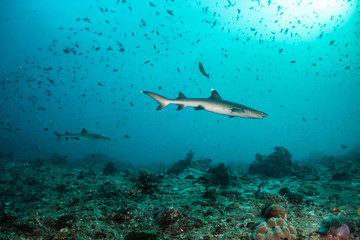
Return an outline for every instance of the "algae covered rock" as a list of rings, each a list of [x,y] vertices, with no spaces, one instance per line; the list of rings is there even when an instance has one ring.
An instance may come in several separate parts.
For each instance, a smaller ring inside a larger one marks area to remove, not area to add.
[[[199,171],[206,171],[210,166],[212,160],[208,158],[196,160],[194,160],[194,156],[195,154],[194,152],[190,150],[187,154],[185,159],[184,160],[180,160],[174,163],[171,167],[167,172],[167,174],[171,174],[178,175],[187,169],[195,169]]]
[[[114,173],[118,171],[116,166],[114,162],[112,161],[108,163],[105,166],[103,171],[103,175],[113,175]]]
[[[292,167],[292,154],[284,147],[274,147],[275,152],[274,152],[267,156],[258,153],[254,156],[256,160],[249,166],[249,174],[259,174],[267,177],[278,178],[287,176],[291,173]]]
[[[201,177],[199,179],[200,182],[207,186],[216,186],[229,187],[231,183],[231,171],[228,165],[224,163],[220,163],[220,164],[216,166],[209,169],[208,172]]]
[[[160,239],[156,234],[149,232],[141,232],[133,231],[129,233],[124,237],[124,240],[160,240]]]

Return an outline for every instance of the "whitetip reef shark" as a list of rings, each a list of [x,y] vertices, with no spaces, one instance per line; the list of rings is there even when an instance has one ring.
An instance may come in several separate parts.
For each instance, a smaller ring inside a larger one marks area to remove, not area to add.
[[[253,109],[243,105],[225,100],[222,99],[216,90],[212,89],[211,92],[211,96],[208,98],[187,98],[183,93],[179,92],[179,97],[176,99],[169,99],[157,94],[147,91],[140,91],[155,100],[160,104],[156,110],[161,110],[169,104],[177,104],[178,106],[177,110],[180,110],[187,106],[192,107],[196,110],[204,110],[215,113],[230,116],[230,118],[234,117],[251,118],[256,119],[260,119],[268,116],[266,113]]]
[[[66,130],[64,135],[60,134],[55,131],[54,132],[54,133],[57,137],[58,142],[61,138],[62,136],[66,141],[69,139],[81,140],[94,141],[107,141],[111,139],[101,135],[92,133],[88,133],[86,129],[84,127],[81,132],[82,133],[70,133],[67,131]]]

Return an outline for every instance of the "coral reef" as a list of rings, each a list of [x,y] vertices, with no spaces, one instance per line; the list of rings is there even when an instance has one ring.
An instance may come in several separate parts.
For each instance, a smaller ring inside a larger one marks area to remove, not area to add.
[[[156,176],[155,174],[144,170],[140,172],[136,183],[136,187],[141,193],[149,195],[153,195],[156,190],[157,192],[159,183],[161,183],[162,179],[160,176]]]
[[[258,153],[255,157],[255,161],[249,166],[249,174],[259,174],[267,177],[278,178],[284,177],[290,175],[292,170],[292,156],[290,152],[286,148],[282,147],[274,147],[275,152],[274,152],[267,156],[262,155]]]
[[[295,176],[299,179],[300,179],[319,180],[320,178],[318,170],[313,166],[312,167],[311,163],[307,163],[295,161],[296,162],[293,162],[291,175],[294,176]]]
[[[292,225],[292,224],[287,222],[282,218],[271,218],[266,221],[264,221],[257,226],[252,237],[252,239],[257,240],[265,240],[269,239],[274,240],[295,240],[297,239],[296,230]]]
[[[190,150],[187,154],[185,159],[184,160],[180,160],[174,163],[170,169],[168,170],[167,174],[172,174],[177,175],[181,173],[185,170],[190,168],[202,171],[206,171],[210,166],[211,162],[211,159],[208,158],[196,160],[197,161],[193,160],[195,155],[193,151]]]
[[[232,177],[230,168],[224,163],[220,163],[220,164],[216,166],[209,169],[206,174],[205,174],[198,179],[199,181],[200,182],[207,186],[214,186],[229,187],[231,183],[231,179]]]
[[[105,167],[103,171],[103,175],[112,175],[116,172],[118,171],[117,167],[116,167],[114,162],[112,161],[105,165]]]
[[[334,157],[338,169],[322,166],[318,168],[320,178],[299,178],[291,174],[281,179],[274,178],[261,179],[257,176],[237,172],[225,164],[216,165],[209,169],[187,168],[177,175],[160,175],[157,168],[140,170],[118,168],[118,162],[114,162],[118,171],[112,175],[104,175],[104,167],[108,162],[99,162],[95,166],[79,165],[74,169],[72,162],[65,165],[42,162],[46,165],[33,164],[29,161],[19,161],[8,159],[1,164],[0,185],[0,239],[129,239],[252,239],[263,239],[267,237],[273,239],[283,239],[287,233],[296,232],[296,239],[328,240],[335,239],[356,239],[360,234],[360,221],[358,213],[360,203],[358,199],[360,175],[356,173],[360,167],[359,154],[351,157]],[[342,173],[346,168],[351,177],[346,183],[331,180],[336,172]],[[95,155],[94,159],[106,161],[110,158]],[[227,179],[223,185],[221,179]],[[207,180],[203,184],[200,179]]]
[[[124,240],[160,240],[160,239],[156,234],[149,232],[141,232],[133,231],[129,233],[124,237]]]
[[[279,195],[287,197],[288,201],[291,203],[298,204],[303,202],[304,200],[304,196],[302,194],[294,192],[291,192],[290,189],[285,187],[286,188],[281,188],[278,192]],[[311,195],[316,195],[311,193],[313,192],[310,192]]]
[[[190,168],[193,162],[194,154],[195,153],[190,150],[187,154],[186,158],[183,160],[179,160],[179,161],[174,163],[170,169],[168,170],[167,174],[173,174],[177,175],[187,168]]]

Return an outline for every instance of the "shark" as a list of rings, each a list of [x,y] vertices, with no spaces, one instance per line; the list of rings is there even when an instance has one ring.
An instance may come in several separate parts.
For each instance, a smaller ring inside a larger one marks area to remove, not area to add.
[[[195,110],[203,110],[223,115],[229,116],[230,118],[237,117],[256,119],[261,119],[269,115],[261,111],[256,110],[240,104],[222,99],[219,94],[215,89],[211,89],[211,96],[208,98],[188,98],[180,91],[178,98],[174,99],[169,99],[155,93],[147,91],[140,91],[155,100],[160,104],[155,110],[160,110],[170,104],[174,104],[178,105],[177,111],[187,107],[194,107]]]
[[[80,133],[70,133],[67,131],[65,131],[65,134],[59,134],[58,132],[54,131],[54,133],[57,137],[58,142],[62,136],[66,141],[70,139],[80,140],[95,141],[107,141],[111,140],[110,138],[97,134],[93,133],[89,133],[84,127]]]

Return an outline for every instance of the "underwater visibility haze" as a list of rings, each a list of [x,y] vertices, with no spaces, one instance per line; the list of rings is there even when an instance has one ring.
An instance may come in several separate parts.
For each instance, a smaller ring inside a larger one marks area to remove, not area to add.
[[[359,187],[360,143],[360,8],[358,0],[240,0],[197,1],[185,0],[148,1],[138,0],[58,0],[46,1],[2,0],[0,4],[0,149],[1,167],[5,173],[0,182],[2,191],[15,184],[13,176],[32,176],[32,185],[51,183],[43,170],[31,170],[25,163],[40,169],[49,164],[55,177],[67,176],[60,163],[82,170],[67,181],[89,181],[85,188],[95,188],[107,181],[117,186],[98,195],[99,199],[112,199],[118,187],[123,199],[131,199],[138,203],[153,200],[152,206],[165,203],[156,197],[166,189],[164,181],[172,190],[167,194],[171,198],[196,192],[209,203],[195,203],[196,207],[214,207],[205,217],[214,215],[220,197],[232,202],[252,200],[248,207],[230,206],[235,212],[243,208],[247,217],[240,219],[242,232],[233,233],[225,223],[209,230],[205,220],[193,221],[196,217],[178,206],[167,210],[153,209],[157,228],[150,234],[153,225],[142,225],[144,232],[126,232],[135,220],[134,208],[122,206],[120,212],[100,218],[119,224],[112,231],[98,230],[105,235],[75,235],[82,231],[88,233],[96,230],[87,228],[71,233],[79,218],[68,212],[44,221],[40,232],[34,220],[21,232],[15,207],[8,211],[16,203],[15,196],[3,196],[0,203],[0,232],[4,237],[12,231],[17,236],[35,239],[40,236],[64,238],[56,233],[65,228],[70,229],[65,237],[103,239],[123,237],[127,239],[260,239],[264,235],[251,228],[266,229],[272,224],[288,225],[289,239],[317,239],[322,236],[350,238],[359,234],[358,222],[341,217],[356,217],[359,207]],[[324,203],[309,199],[307,206],[315,202],[321,205],[322,215],[313,210],[288,215],[303,214],[304,221],[292,221],[294,228],[281,213],[265,217],[264,212],[291,210],[291,204],[305,205],[305,199],[316,195],[324,200],[320,190],[327,180],[348,181],[353,188],[344,193],[343,182],[336,184],[337,196]],[[299,226],[316,215],[317,225],[299,232]],[[174,230],[184,216],[194,225],[181,225],[190,235]],[[221,192],[222,188],[236,187],[243,180],[243,193]],[[223,184],[211,179],[218,172],[229,181]],[[69,186],[57,186],[55,190],[67,195]],[[302,186],[303,191],[296,188],[304,182],[314,184],[318,181],[318,187]],[[327,223],[324,219],[338,216],[337,225]],[[99,170],[105,179],[90,180]],[[278,178],[292,178],[292,182],[285,186]],[[356,202],[339,202],[345,195]],[[272,196],[262,194],[275,189]],[[266,221],[256,223],[261,215]],[[148,168],[144,174],[140,168]],[[221,186],[214,190],[211,185]],[[95,172],[86,172],[93,167]],[[176,189],[185,189],[179,194]]]

